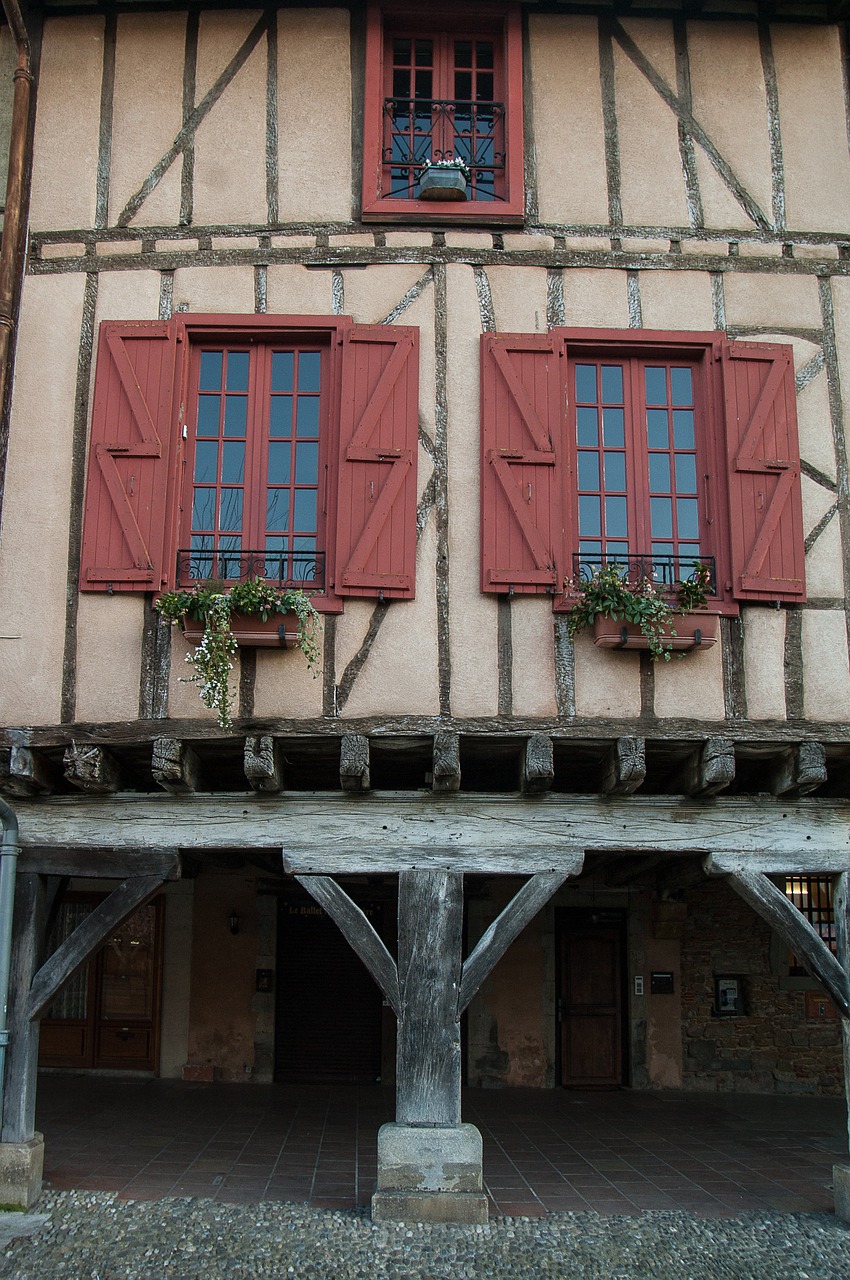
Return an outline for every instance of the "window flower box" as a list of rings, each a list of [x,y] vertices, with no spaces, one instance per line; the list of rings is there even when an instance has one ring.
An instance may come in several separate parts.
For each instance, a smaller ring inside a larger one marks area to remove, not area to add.
[[[719,628],[719,614],[711,611],[696,611],[691,613],[676,614],[671,627],[664,630],[664,644],[669,646],[675,651],[686,651],[709,648],[717,643]],[[596,646],[611,649],[646,650],[650,649],[650,642],[637,625],[598,614],[594,621],[594,642]]]
[[[293,612],[277,613],[264,620],[258,616],[235,612],[230,615],[230,628],[238,647],[284,648],[289,649],[297,646],[300,639],[297,615]],[[198,646],[203,638],[205,628],[203,621],[186,618],[182,627],[187,642]]]

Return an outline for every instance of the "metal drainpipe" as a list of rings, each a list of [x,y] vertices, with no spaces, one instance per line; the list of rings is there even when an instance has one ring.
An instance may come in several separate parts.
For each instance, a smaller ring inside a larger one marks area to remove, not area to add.
[[[0,821],[3,829],[0,841],[0,1125],[1,1129],[4,1107],[4,1090],[6,1050],[9,1041],[8,1022],[8,1005],[12,939],[12,928],[17,860],[20,849],[18,841],[18,823],[16,815],[9,805],[0,797]]]
[[[14,75],[14,87],[5,210],[0,255],[0,413],[5,402],[13,337],[16,327],[15,304],[16,289],[21,273],[24,248],[27,167],[29,160],[29,121],[33,82],[30,43],[18,0],[2,0],[3,9],[17,48],[17,63]]]

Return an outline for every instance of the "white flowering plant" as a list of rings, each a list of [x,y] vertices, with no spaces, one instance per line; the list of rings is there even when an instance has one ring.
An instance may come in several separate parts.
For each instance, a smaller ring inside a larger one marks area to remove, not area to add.
[[[277,588],[263,579],[255,577],[236,584],[228,590],[221,583],[204,583],[185,589],[164,593],[155,601],[154,608],[172,624],[188,619],[203,622],[204,632],[200,643],[185,659],[193,668],[192,676],[180,678],[197,686],[202,703],[217,713],[219,726],[225,730],[231,728],[234,698],[230,683],[233,659],[238,647],[231,625],[231,615],[235,613],[258,617],[264,621],[277,614],[294,613],[297,619],[298,644],[314,676],[318,674],[320,655],[318,640],[319,615],[308,596],[302,590]]]
[[[423,174],[430,170],[459,172],[467,182],[471,179],[471,172],[465,161],[456,156],[437,160],[433,160],[426,158],[422,163],[421,168]]]

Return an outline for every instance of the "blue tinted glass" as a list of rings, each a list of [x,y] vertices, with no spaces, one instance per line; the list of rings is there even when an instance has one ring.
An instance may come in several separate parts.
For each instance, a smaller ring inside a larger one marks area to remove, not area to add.
[[[225,411],[224,432],[225,436],[245,436],[247,420],[247,397],[226,395],[225,400]]]
[[[673,556],[673,546],[672,542],[652,542],[652,553],[653,557],[669,556]]]
[[[596,388],[596,365],[576,365],[575,369],[576,387],[576,401],[584,403],[595,403],[597,399]]]
[[[624,410],[620,408],[603,408],[603,436],[605,447],[624,447],[625,442],[624,429]]]
[[[200,364],[199,389],[205,391],[218,390],[221,388],[223,352],[205,351],[201,353]]]
[[[627,542],[615,541],[606,541],[606,555],[609,561],[618,559],[627,562],[629,549]]]
[[[606,534],[610,537],[617,537],[624,538],[628,536],[628,531],[626,501],[626,497],[607,497],[605,501],[606,523]]]
[[[599,459],[597,453],[583,451],[578,454],[578,468],[579,490],[599,491]]]
[[[216,493],[215,489],[195,488],[193,496],[193,503],[192,526],[193,530],[209,530],[214,528],[215,501]]]
[[[601,372],[602,376],[602,398],[604,404],[623,404],[623,370],[621,366],[602,366]]]
[[[677,503],[678,537],[688,539],[696,539],[699,533],[698,508],[696,498],[678,498]]]
[[[269,489],[267,493],[267,530],[284,529],[288,527],[290,493],[288,489]]]
[[[579,446],[587,446],[594,447],[598,446],[598,411],[594,408],[577,408],[577,442]]]
[[[270,442],[268,456],[268,474],[267,479],[270,484],[289,484],[290,478],[291,444],[287,443]]]
[[[271,397],[270,404],[270,436],[275,437],[290,437],[292,433],[292,417],[293,397],[289,395],[276,395]]]
[[[232,484],[244,482],[245,456],[245,445],[241,442],[225,442],[223,446],[222,475],[222,482]]]
[[[297,421],[296,432],[299,437],[318,437],[319,431],[319,398],[310,396],[306,397],[299,396],[297,407]]]
[[[197,435],[207,437],[219,435],[220,395],[200,395],[198,403],[198,412]]]
[[[651,492],[658,494],[667,494],[671,493],[670,476],[670,467],[669,454],[649,454],[649,476]]]
[[[296,489],[294,497],[294,512],[293,523],[296,530],[306,533],[316,529],[317,494],[315,489]]]
[[[649,405],[667,405],[666,369],[662,367],[645,367],[645,376],[646,402]]]
[[[587,496],[581,495],[579,499],[579,522],[580,534],[584,537],[600,536],[601,530],[600,498],[593,496]]]
[[[692,410],[677,409],[673,411],[674,429],[674,448],[679,449],[694,449],[694,414]]]
[[[692,373],[690,368],[680,368],[672,367],[671,372],[671,392],[673,405],[686,406],[693,405]]]
[[[201,483],[213,483],[217,480],[218,446],[218,441],[197,441],[195,451],[194,481]]]
[[[651,511],[651,529],[653,538],[672,538],[672,502],[671,498],[652,497],[650,501]]]
[[[676,488],[679,493],[686,494],[697,494],[696,473],[696,460],[694,454],[678,454],[675,458]]]
[[[605,489],[609,491],[626,491],[625,454],[617,452],[605,452],[604,459]]]
[[[296,472],[295,479],[297,484],[318,484],[318,443],[314,442],[298,443],[296,455]]]
[[[647,409],[647,441],[650,449],[669,448],[668,423],[668,415],[667,410]]]
[[[248,391],[248,385],[250,354],[246,352],[228,352],[226,389],[232,391]]]
[[[221,488],[221,494],[219,520],[219,529],[228,531],[241,530],[242,524],[243,492],[241,488]]]
[[[300,352],[298,363],[298,385],[299,391],[319,392],[320,388],[321,356],[320,352]]]
[[[276,392],[293,390],[294,366],[294,353],[290,351],[276,352],[272,352],[272,368],[271,389]]]

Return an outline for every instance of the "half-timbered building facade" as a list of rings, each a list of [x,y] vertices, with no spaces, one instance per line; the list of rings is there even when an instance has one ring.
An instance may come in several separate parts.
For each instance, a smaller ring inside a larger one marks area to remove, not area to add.
[[[38,1191],[37,1068],[141,1072],[201,1082],[395,1081],[397,1122],[381,1132],[376,1216],[482,1219],[481,1138],[461,1117],[460,1086],[842,1093],[849,1006],[847,899],[850,846],[850,502],[846,437],[850,375],[850,164],[845,4],[704,1],[679,5],[477,2],[425,9],[402,0],[272,6],[47,0],[26,10],[3,0],[9,172],[0,272],[4,415],[0,461],[0,968],[3,1201],[29,1202]],[[279,618],[242,633],[231,673],[233,720],[224,728],[187,680],[197,639],[156,612],[162,592],[255,578],[307,591],[318,613],[319,668],[312,671]],[[606,633],[570,626],[583,583],[612,564],[646,597],[704,575],[708,606],[677,615],[675,652],[655,662],[623,616]],[[836,1202],[850,1212],[850,1174],[836,1170]]]

